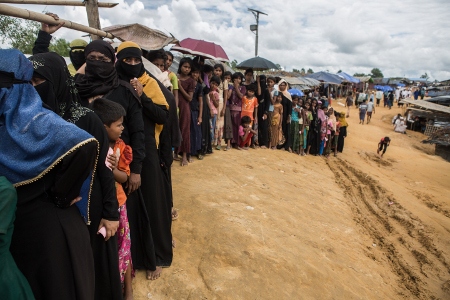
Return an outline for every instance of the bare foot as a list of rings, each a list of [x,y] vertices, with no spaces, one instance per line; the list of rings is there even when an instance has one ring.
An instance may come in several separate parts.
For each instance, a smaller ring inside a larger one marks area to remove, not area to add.
[[[172,248],[176,248],[176,241],[174,240],[172,240]]]
[[[155,271],[146,270],[147,280],[154,280],[158,279],[161,275],[162,271],[162,267],[159,267],[157,266]]]
[[[188,165],[188,161],[186,160],[182,160],[181,165],[182,166],[187,166]]]
[[[261,149],[267,149],[267,147],[263,145],[262,147],[261,145]]]
[[[178,211],[176,208],[172,208],[171,214],[172,216],[172,221],[177,220],[179,216]]]

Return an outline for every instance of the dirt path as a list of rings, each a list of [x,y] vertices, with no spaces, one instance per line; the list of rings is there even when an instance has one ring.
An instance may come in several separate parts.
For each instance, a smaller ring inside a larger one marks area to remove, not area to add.
[[[389,121],[400,109],[388,110],[380,108],[369,125],[357,125],[356,110],[352,110],[344,152],[336,158],[325,159],[313,156],[301,157],[282,151],[260,150],[218,152],[186,167],[173,166],[175,205],[179,210],[180,218],[172,225],[177,246],[172,267],[164,270],[161,278],[153,282],[145,280],[143,272],[138,271],[134,286],[136,299],[450,299],[450,164],[432,154],[432,146],[417,143],[424,136],[414,133],[403,135],[393,133]],[[378,158],[375,151],[378,140],[385,135],[391,136],[392,142],[383,160]]]

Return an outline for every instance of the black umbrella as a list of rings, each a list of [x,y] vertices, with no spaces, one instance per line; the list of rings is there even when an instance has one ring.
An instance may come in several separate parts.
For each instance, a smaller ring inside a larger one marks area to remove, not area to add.
[[[242,62],[236,66],[236,68],[241,69],[246,69],[251,68],[256,71],[258,71],[270,69],[278,69],[277,65],[276,65],[270,61],[261,57],[256,57],[249,59]]]

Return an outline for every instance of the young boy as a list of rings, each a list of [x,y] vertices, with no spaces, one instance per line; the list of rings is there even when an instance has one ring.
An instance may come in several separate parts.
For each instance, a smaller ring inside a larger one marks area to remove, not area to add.
[[[251,142],[252,136],[257,133],[256,131],[252,129],[251,124],[252,119],[248,116],[243,116],[241,119],[241,124],[239,127],[239,140],[240,138],[238,149],[241,150],[248,150],[248,148]]]
[[[372,98],[371,98],[369,103],[367,105],[367,123],[368,125],[371,119],[372,113],[372,112],[375,113],[375,106]]]
[[[250,126],[254,124],[253,123],[257,124],[257,112],[258,102],[256,96],[255,98],[256,86],[257,85],[251,84],[247,87],[246,95],[242,97],[242,105],[241,118],[244,116],[248,116],[251,120]]]
[[[359,108],[359,114],[360,120],[359,124],[364,124],[364,121],[366,113],[368,108],[367,104],[367,100],[364,99],[362,103]]]
[[[292,109],[290,127],[290,143],[289,152],[290,152],[294,151],[296,154],[300,154],[299,150],[300,146],[300,135],[299,120],[301,116],[301,112],[302,112],[301,108],[298,104],[299,100],[298,96],[294,95],[292,98]]]
[[[129,299],[133,297],[132,280],[134,273],[132,266],[130,232],[126,207],[126,202],[127,198],[122,186],[127,181],[130,174],[130,169],[129,165],[133,159],[131,147],[125,144],[120,137],[123,131],[123,119],[126,114],[125,109],[120,105],[112,101],[102,98],[98,98],[92,104],[92,109],[100,118],[104,125],[108,135],[110,148],[113,148],[108,156],[109,167],[112,171],[114,176],[120,215],[118,232],[119,268],[120,274],[124,289],[124,299]]]
[[[255,95],[257,88],[255,84],[251,84],[247,86],[246,95],[242,97],[242,106],[241,117],[246,116],[250,117],[251,121],[250,125],[256,132],[253,139],[251,144],[253,149],[254,147],[255,149],[255,144],[258,142],[254,140],[258,137],[257,131],[258,119],[257,113],[258,101]]]
[[[382,151],[381,158],[384,155],[390,143],[390,138],[386,136],[387,137],[382,138],[378,144],[377,154],[381,153],[379,152]]]

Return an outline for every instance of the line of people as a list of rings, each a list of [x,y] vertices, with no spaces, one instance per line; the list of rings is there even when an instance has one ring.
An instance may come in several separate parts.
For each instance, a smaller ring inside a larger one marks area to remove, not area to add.
[[[147,279],[156,280],[164,267],[170,267],[173,259],[173,243],[171,231],[173,202],[170,167],[173,161],[173,148],[181,146],[175,96],[142,65],[142,49],[134,42],[122,42],[116,52],[109,43],[97,39],[82,49],[86,63],[78,66],[75,77],[71,76],[64,59],[56,53],[47,52],[52,32],[41,30],[35,43],[32,56],[27,58],[17,50],[0,50],[0,128],[1,150],[0,167],[1,183],[8,181],[13,184],[17,193],[17,206],[9,206],[8,214],[15,212],[15,218],[8,218],[8,234],[5,238],[6,247],[2,251],[10,252],[11,263],[0,274],[17,274],[6,282],[3,275],[0,281],[2,299],[133,299],[131,279],[136,269],[145,270]]]

